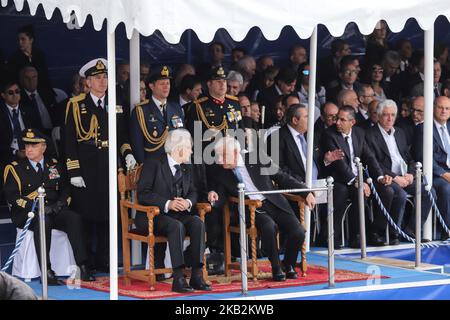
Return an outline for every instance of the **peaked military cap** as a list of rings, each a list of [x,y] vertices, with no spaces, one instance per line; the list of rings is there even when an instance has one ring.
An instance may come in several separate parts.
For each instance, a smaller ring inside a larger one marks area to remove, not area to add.
[[[228,74],[224,68],[220,64],[219,66],[213,67],[211,70],[211,71],[209,79],[211,80],[215,80],[226,79]]]
[[[23,134],[22,140],[25,144],[29,144],[46,143],[47,141],[47,137],[42,133],[39,130],[30,128],[30,129],[25,130]]]
[[[94,76],[98,74],[107,73],[107,60],[102,58],[98,58],[92,60],[87,63],[81,68],[79,72],[80,76],[86,78],[90,76]]]
[[[154,70],[153,71],[150,77],[150,81],[153,82],[158,80],[171,79],[172,79],[172,74],[171,70],[168,66],[164,65],[164,66],[159,67]]]

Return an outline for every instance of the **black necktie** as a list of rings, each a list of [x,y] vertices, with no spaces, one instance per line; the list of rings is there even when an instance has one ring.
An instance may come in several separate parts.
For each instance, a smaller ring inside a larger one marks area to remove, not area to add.
[[[165,122],[167,122],[167,117],[166,108],[166,104],[164,103],[165,104],[161,104],[160,108],[161,108],[163,116]]]
[[[175,174],[174,175],[174,179],[177,184],[182,177],[182,173],[181,166],[179,164],[175,164],[177,165],[174,165],[174,167],[176,170]]]
[[[42,182],[43,176],[43,169],[41,165],[41,163],[37,163],[36,166],[38,168],[37,173],[41,180]]]
[[[28,97],[30,97],[33,110],[35,113],[41,126],[44,127],[44,123],[43,123],[39,108],[39,107],[36,100],[36,95],[37,94],[33,93]]]
[[[178,164],[177,164],[173,166],[176,168],[176,173],[175,171],[174,177],[175,193],[176,197],[182,197],[183,194],[182,189],[183,191],[182,178],[182,173],[181,166]]]
[[[97,106],[102,109],[102,102],[100,98],[97,103]]]
[[[13,132],[14,138],[19,139],[20,139],[21,133],[21,129],[19,119],[19,114],[17,109],[14,109],[12,112],[12,116]]]

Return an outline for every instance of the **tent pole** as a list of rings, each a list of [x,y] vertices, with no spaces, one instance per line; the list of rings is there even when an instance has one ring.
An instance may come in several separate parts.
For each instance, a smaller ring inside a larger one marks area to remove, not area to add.
[[[433,61],[434,57],[434,26],[430,29],[425,31],[425,42],[424,63],[425,67],[424,74],[425,74],[424,87],[425,111],[424,112],[423,161],[423,171],[427,178],[428,183],[432,185],[433,172],[432,168],[433,158],[433,103],[434,97],[433,93],[434,63]],[[423,239],[432,239],[432,219],[430,214],[423,227]]]
[[[307,145],[306,166],[306,184],[308,188],[312,188],[312,173],[313,155],[314,133],[314,121],[315,105],[316,83],[317,42],[317,25],[314,29],[310,39],[310,71],[309,80],[308,103]],[[310,221],[311,213],[308,207],[305,207],[305,214],[306,236],[305,241],[306,247],[306,251],[309,251],[310,247]]]
[[[130,41],[130,115],[136,104],[140,102],[140,35],[138,31],[134,29],[132,37]],[[140,265],[142,262],[142,246],[140,241],[133,240],[131,243],[131,259],[132,265]],[[133,219],[135,218],[136,214],[136,210],[133,209],[131,214]],[[136,199],[136,195],[134,191],[133,198]]]
[[[108,71],[108,134],[109,146],[108,150],[109,156],[109,229],[110,234],[109,238],[110,250],[110,300],[118,300],[118,257],[117,250],[118,246],[117,229],[117,158],[116,113],[116,82],[115,49],[115,30],[108,20],[107,27],[107,49]]]

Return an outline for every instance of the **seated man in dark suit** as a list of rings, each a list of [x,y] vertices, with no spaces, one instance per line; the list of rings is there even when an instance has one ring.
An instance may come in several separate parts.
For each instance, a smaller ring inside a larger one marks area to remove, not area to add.
[[[298,277],[294,268],[299,251],[305,239],[305,231],[296,217],[287,200],[280,194],[266,194],[264,195],[250,195],[249,199],[261,200],[263,204],[256,214],[256,227],[261,236],[262,248],[271,262],[273,281],[283,281],[287,278],[294,279]],[[306,188],[306,186],[282,171],[279,171],[277,166],[266,167],[261,164],[261,159],[254,158],[252,154],[241,155],[241,148],[238,141],[230,137],[225,137],[218,140],[214,147],[215,155],[220,166],[217,171],[217,185],[213,188],[218,194],[218,206],[224,203],[228,196],[237,196],[237,186],[239,182],[244,183],[246,191],[267,191],[274,190],[273,181],[281,188]],[[277,236],[277,229],[287,238],[284,261],[282,266],[278,255]],[[315,204],[315,199],[312,193],[300,193],[304,197],[307,205],[312,209]],[[286,273],[282,272],[283,267]]]
[[[395,191],[395,196],[391,207],[388,211],[398,226],[402,225],[406,202],[407,194],[415,195],[415,164],[409,152],[404,132],[399,128],[394,126],[397,113],[397,106],[394,100],[387,99],[378,105],[378,124],[367,131],[366,140],[370,148],[373,152],[384,173],[393,177],[392,187]],[[429,197],[422,183],[422,205],[421,209],[422,219],[422,225],[426,220],[431,207],[431,203]],[[407,231],[412,234],[415,227],[415,218],[413,218]],[[394,230],[391,230],[393,238],[399,237]]]
[[[412,99],[410,103],[411,105],[410,116],[406,118],[401,118],[397,119],[396,125],[403,130],[407,140],[407,144],[410,149],[412,155],[415,152],[412,147],[417,145],[413,143],[417,137],[415,137],[416,129],[424,120],[424,115],[425,101],[423,96],[419,96]]]
[[[21,91],[17,83],[13,80],[5,79],[1,85],[1,94],[2,100],[0,103],[0,170],[11,161],[25,158],[24,145],[21,140],[22,132],[25,128],[33,127],[34,124],[33,119],[28,109],[22,107],[21,100]]]
[[[336,125],[326,130],[323,139],[324,151],[342,150],[345,157],[330,164],[325,161],[325,166],[329,166],[329,169],[335,181],[333,198],[334,202],[335,216],[334,225],[336,245],[339,246],[341,234],[340,235],[342,217],[343,219],[347,199],[351,199],[352,205],[349,218],[350,246],[356,248],[360,246],[358,237],[359,231],[358,196],[357,181],[357,170],[354,160],[358,156],[364,165],[368,165],[372,177],[376,178],[375,184],[382,200],[386,207],[390,207],[393,196],[393,191],[389,186],[392,180],[390,176],[383,174],[381,169],[373,155],[364,140],[365,136],[364,131],[360,128],[355,126],[355,110],[349,106],[345,106],[340,108]],[[384,243],[377,233],[381,229],[386,226],[381,225],[381,214],[377,214],[373,219],[373,223],[370,223],[370,218],[366,218],[366,224],[368,228],[368,243],[374,245],[383,245]],[[365,197],[369,197],[370,193],[369,186],[364,182],[364,191]],[[367,216],[370,212],[366,210]]]
[[[437,205],[441,214],[443,215],[446,225],[450,226],[450,120],[450,99],[444,96],[436,98],[434,105],[433,145],[433,187],[437,195]],[[416,145],[416,159],[419,161],[423,161],[423,125],[419,125],[417,132],[418,139]],[[447,239],[446,235],[441,231],[441,239]]]
[[[144,205],[157,206],[160,210],[160,214],[154,218],[154,225],[155,235],[167,236],[168,240],[173,271],[173,278],[172,291],[183,293],[190,292],[194,290],[211,290],[210,286],[204,281],[202,274],[203,259],[205,247],[205,225],[194,212],[197,201],[197,192],[194,186],[194,180],[191,166],[186,165],[190,158],[192,151],[192,140],[189,132],[184,129],[176,129],[169,132],[164,147],[166,152],[157,159],[148,158],[144,163],[137,190],[139,203]],[[190,235],[190,251],[192,259],[192,274],[189,285],[182,274],[186,264],[183,246],[185,235]],[[144,231],[148,229],[148,219],[144,213],[136,213],[136,227]]]

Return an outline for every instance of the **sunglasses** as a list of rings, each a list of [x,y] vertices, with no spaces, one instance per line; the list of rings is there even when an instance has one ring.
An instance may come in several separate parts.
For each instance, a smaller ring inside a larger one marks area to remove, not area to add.
[[[302,70],[302,74],[306,76],[309,76],[310,72],[309,70]]]
[[[20,92],[20,89],[15,89],[17,90],[10,90],[6,91],[7,94],[13,96],[11,95],[18,94],[16,95],[20,94],[21,90]]]

